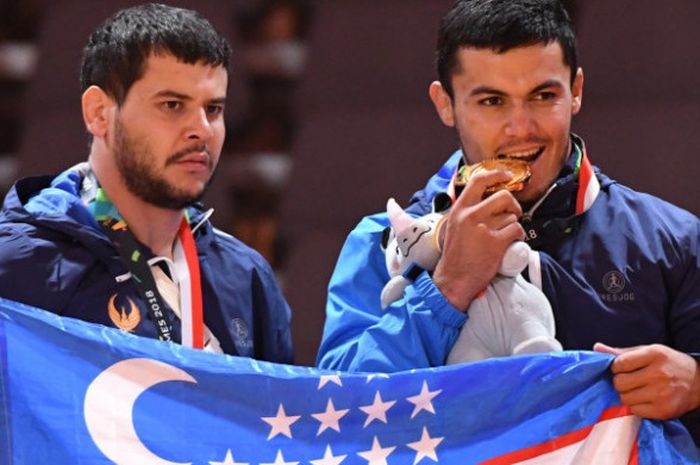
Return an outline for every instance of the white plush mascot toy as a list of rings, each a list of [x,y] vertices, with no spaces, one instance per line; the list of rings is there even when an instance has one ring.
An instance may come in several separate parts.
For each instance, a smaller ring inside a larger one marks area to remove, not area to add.
[[[519,275],[529,264],[532,251],[525,242],[515,242],[507,249],[498,274],[481,294],[473,300],[467,312],[469,318],[462,328],[461,332],[447,359],[448,364],[474,361],[492,357],[563,350],[561,344],[554,338],[555,326],[551,307],[547,299],[539,289]],[[381,295],[382,308],[386,308],[393,302],[403,297],[405,287],[423,270],[432,271],[440,258],[439,231],[445,210],[439,211],[434,204],[432,213],[416,219],[408,214],[391,198],[386,206],[391,226],[384,238],[386,265],[391,278],[385,286]],[[446,195],[438,201],[444,204],[445,200]]]

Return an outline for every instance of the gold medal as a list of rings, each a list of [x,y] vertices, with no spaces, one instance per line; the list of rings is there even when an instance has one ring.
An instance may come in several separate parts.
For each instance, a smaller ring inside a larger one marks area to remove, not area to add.
[[[490,159],[471,165],[466,165],[461,168],[455,180],[455,186],[460,187],[464,187],[475,173],[484,171],[495,170],[502,170],[511,172],[513,176],[508,182],[500,183],[488,187],[485,191],[485,195],[489,195],[504,189],[513,192],[521,191],[525,186],[531,176],[531,172],[528,163],[521,160],[504,158],[502,159]]]

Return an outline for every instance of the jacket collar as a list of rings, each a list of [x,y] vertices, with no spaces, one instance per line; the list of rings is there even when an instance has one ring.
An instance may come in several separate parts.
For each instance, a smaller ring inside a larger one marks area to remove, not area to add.
[[[81,197],[81,190],[87,163],[81,163],[57,175],[30,177],[17,181],[7,194],[0,215],[0,220],[19,223],[28,223],[57,231],[83,243],[97,254],[111,256],[115,250]],[[207,248],[214,235],[208,219],[211,211],[204,211],[200,203],[188,208],[188,214],[200,255]]]
[[[536,223],[543,223],[548,220],[571,217],[576,211],[576,202],[579,184],[577,171],[578,157],[574,144],[578,144],[582,148],[584,143],[582,139],[571,133],[572,143],[572,150],[554,183],[555,187],[539,200],[539,204],[529,219]],[[410,204],[405,210],[413,215],[420,216],[430,212],[432,199],[437,194],[448,190],[452,179],[464,157],[461,151],[456,151],[442,167],[438,173],[432,177],[424,189],[415,193],[412,197]],[[599,181],[602,190],[606,190],[608,186],[614,182],[601,173],[597,167],[592,168]]]
[[[525,218],[535,221],[545,221],[554,218],[569,217],[576,214],[577,201],[580,185],[579,169],[581,165],[579,154],[584,151],[584,142],[579,136],[571,134],[572,149],[567,160],[552,186],[542,198],[531,207],[529,211],[525,211]],[[612,181],[602,175],[598,167],[593,167],[593,171],[600,184],[602,189],[607,188]]]

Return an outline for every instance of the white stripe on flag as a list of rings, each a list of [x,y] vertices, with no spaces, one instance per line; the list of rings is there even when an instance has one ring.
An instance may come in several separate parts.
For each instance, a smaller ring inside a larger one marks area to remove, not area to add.
[[[583,440],[552,452],[520,462],[515,463],[512,465],[625,465],[629,463],[636,439],[640,423],[639,417],[630,415],[600,422],[595,425],[589,435]]]

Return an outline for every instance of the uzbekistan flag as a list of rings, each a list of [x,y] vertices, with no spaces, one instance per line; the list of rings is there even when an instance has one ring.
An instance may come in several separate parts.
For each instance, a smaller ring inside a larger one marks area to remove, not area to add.
[[[493,465],[615,465],[700,464],[692,439],[679,423],[643,420],[628,413],[611,385],[609,371],[610,356],[585,351],[505,358],[464,365],[389,374],[352,374],[281,365],[202,352],[71,319],[0,299],[0,464],[243,465],[391,465],[470,464]]]

